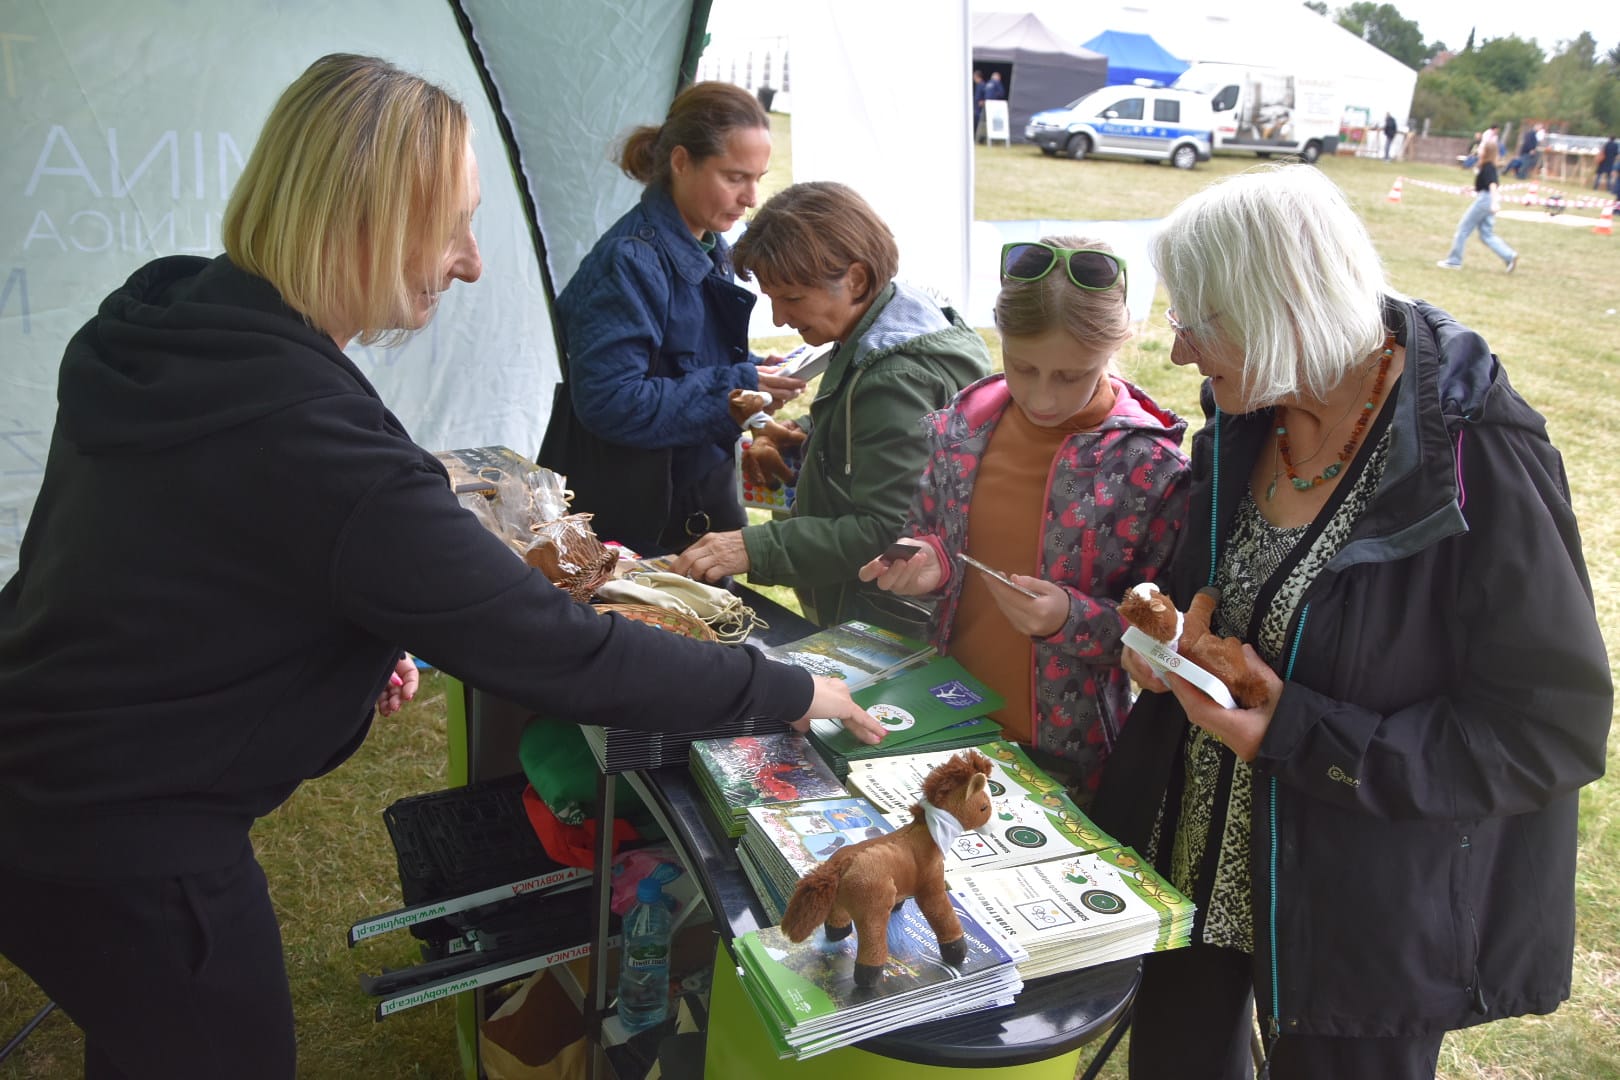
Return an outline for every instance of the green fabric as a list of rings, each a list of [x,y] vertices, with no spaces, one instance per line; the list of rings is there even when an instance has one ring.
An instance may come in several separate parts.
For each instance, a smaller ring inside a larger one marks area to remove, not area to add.
[[[925,621],[876,588],[857,581],[857,570],[900,535],[928,454],[921,418],[948,405],[959,390],[989,373],[989,353],[983,341],[951,308],[939,308],[950,325],[907,337],[904,323],[931,300],[919,291],[890,283],[834,355],[810,411],[803,467],[798,478],[793,515],[741,530],[750,563],[749,582],[794,586],[807,615],[822,626],[857,619],[921,637]]]
[[[519,758],[524,774],[537,793],[559,820],[569,825],[579,825],[596,813],[596,795],[599,767],[577,723],[536,717],[525,728],[519,744]],[[614,797],[616,817],[646,817],[641,800],[629,784],[619,784]]]

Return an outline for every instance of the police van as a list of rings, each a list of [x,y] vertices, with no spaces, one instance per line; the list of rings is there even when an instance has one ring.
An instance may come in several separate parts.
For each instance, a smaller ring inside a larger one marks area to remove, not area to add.
[[[1155,161],[1168,161],[1177,168],[1192,169],[1198,162],[1210,160],[1213,117],[1208,98],[1201,94],[1156,86],[1116,85],[1091,92],[1066,106],[1033,114],[1024,131],[1026,139],[1037,144],[1046,155],[1062,154],[1078,160],[1092,155],[1130,157]]]

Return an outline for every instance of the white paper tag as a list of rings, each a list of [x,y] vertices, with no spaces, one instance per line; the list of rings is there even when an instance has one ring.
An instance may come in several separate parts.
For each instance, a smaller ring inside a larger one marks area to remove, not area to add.
[[[1162,675],[1167,669],[1192,683],[1225,708],[1236,708],[1237,704],[1225,684],[1209,672],[1132,625],[1122,635],[1122,642],[1144,656],[1157,674]]]

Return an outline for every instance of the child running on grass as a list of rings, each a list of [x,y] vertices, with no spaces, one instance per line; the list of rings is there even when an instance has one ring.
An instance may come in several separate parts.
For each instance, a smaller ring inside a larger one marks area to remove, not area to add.
[[[1129,678],[1120,666],[1122,623],[1116,608],[1129,586],[1156,578],[1168,564],[1186,513],[1187,460],[1178,448],[1186,424],[1113,371],[1114,355],[1133,334],[1126,305],[1126,262],[1103,243],[1083,238],[1055,237],[1004,246],[995,320],[1003,342],[1004,371],[963,389],[951,406],[924,419],[931,450],[901,543],[919,549],[911,558],[876,558],[861,568],[860,577],[899,594],[937,597],[930,640],[1005,697],[1006,706],[994,716],[1010,738],[1034,748],[1085,806],[1130,706]],[[1015,589],[965,564],[962,554],[1009,575]]]

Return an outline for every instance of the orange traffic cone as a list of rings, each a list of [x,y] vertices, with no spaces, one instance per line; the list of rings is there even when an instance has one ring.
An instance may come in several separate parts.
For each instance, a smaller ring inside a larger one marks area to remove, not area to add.
[[[1593,232],[1597,235],[1613,235],[1612,221],[1615,204],[1612,202],[1604,206],[1598,224],[1594,226]]]
[[[1400,177],[1396,177],[1394,181],[1391,189],[1387,197],[1390,202],[1398,203],[1402,201],[1402,181]]]

